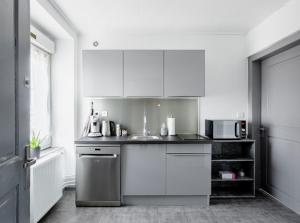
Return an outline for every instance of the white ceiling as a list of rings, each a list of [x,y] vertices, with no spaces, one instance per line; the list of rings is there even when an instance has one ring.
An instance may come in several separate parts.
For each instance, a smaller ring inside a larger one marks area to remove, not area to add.
[[[56,2],[56,3],[79,31],[81,35],[94,35],[106,33],[192,33],[204,32],[223,33],[246,33],[250,29],[261,22],[267,17],[280,8],[290,0],[51,0]]]
[[[52,39],[69,39],[70,37],[69,35],[57,22],[48,12],[45,8],[44,9],[38,1],[39,0],[31,0],[30,3],[30,13],[31,23],[37,28],[45,34]]]

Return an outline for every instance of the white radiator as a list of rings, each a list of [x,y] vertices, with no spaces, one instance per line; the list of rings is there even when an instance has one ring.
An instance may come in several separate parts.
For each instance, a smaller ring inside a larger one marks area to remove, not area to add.
[[[62,166],[63,152],[62,150],[58,150],[38,159],[36,163],[31,167],[30,171],[31,175],[30,180],[31,185],[30,192],[30,201],[31,219],[31,223],[35,223],[39,221],[56,203],[62,196],[63,186],[63,179]]]

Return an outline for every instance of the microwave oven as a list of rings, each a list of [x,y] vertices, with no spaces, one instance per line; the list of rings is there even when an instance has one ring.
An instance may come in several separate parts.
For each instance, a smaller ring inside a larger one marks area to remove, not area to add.
[[[205,120],[205,135],[210,138],[215,139],[244,139],[247,137],[246,132],[246,121],[244,120]]]

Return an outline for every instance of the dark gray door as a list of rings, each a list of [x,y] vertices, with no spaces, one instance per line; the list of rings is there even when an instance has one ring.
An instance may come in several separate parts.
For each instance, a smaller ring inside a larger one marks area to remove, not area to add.
[[[24,149],[29,137],[29,89],[24,85],[25,77],[29,75],[29,48],[30,44],[29,39],[29,1],[23,0],[2,0],[0,3],[0,105],[0,164],[0,222],[7,223],[22,222],[29,223],[29,189],[26,183],[26,174],[29,174],[28,169],[24,168]]]
[[[267,59],[262,62],[262,111],[261,116],[264,129],[264,136],[262,141],[263,175],[262,173],[264,187],[267,191],[280,200],[296,212],[300,213],[300,192],[299,188],[300,182],[299,172],[300,168],[300,78],[300,45]]]

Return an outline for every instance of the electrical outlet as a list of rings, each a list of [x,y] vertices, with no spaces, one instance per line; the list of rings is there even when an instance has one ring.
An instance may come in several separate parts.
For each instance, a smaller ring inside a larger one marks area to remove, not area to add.
[[[237,119],[241,119],[239,120],[245,119],[245,113],[243,112],[237,112],[236,115]]]
[[[108,112],[106,111],[102,111],[101,114],[102,117],[107,117],[108,116]]]

